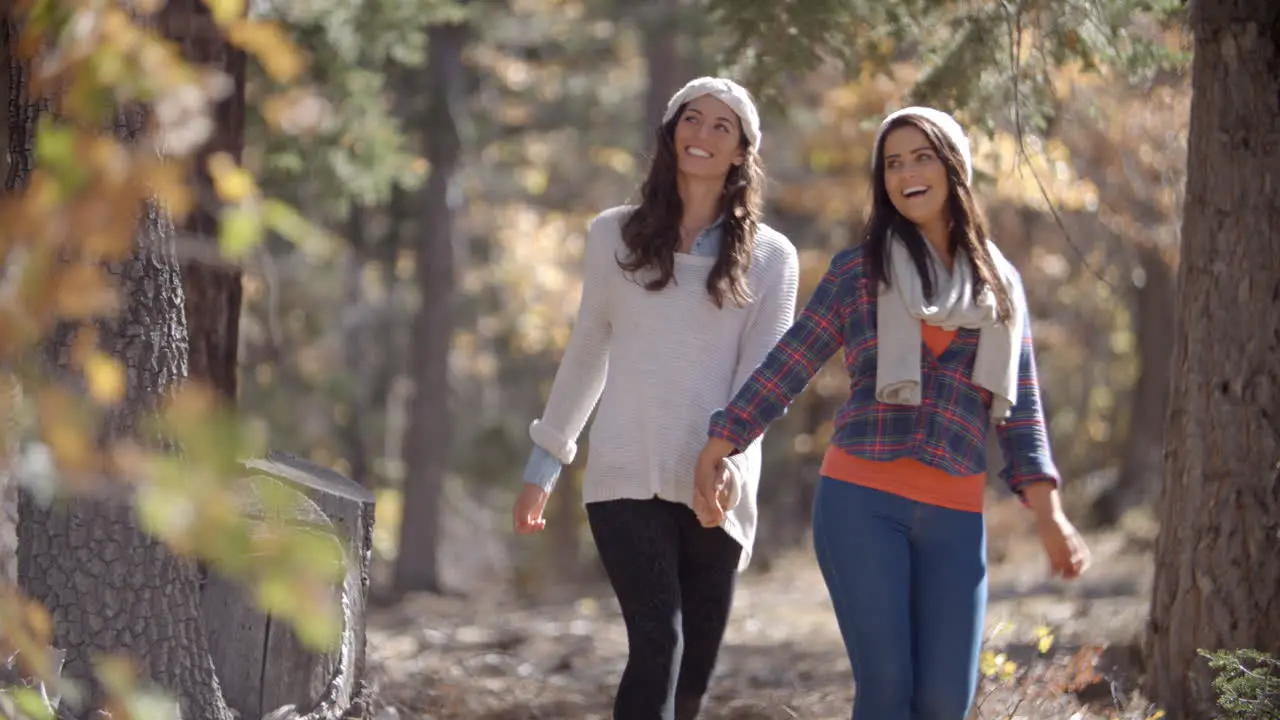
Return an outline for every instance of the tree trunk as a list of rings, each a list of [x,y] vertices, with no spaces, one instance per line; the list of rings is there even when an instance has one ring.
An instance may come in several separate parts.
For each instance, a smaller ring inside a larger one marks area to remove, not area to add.
[[[459,24],[434,27],[429,34],[429,55],[425,93],[431,100],[424,129],[430,175],[423,191],[421,221],[417,229],[416,276],[422,302],[413,322],[412,376],[415,388],[403,451],[407,459],[399,553],[395,562],[394,589],[397,594],[417,590],[437,592],[442,589],[439,568],[441,505],[452,443],[448,364],[453,334],[455,205],[461,197],[455,181],[461,155],[458,114],[465,111],[463,53],[468,30]]]
[[[368,315],[363,289],[363,277],[368,245],[365,236],[366,214],[362,205],[353,201],[349,210],[347,235],[348,245],[344,271],[344,292],[346,299],[341,325],[343,340],[343,366],[351,384],[346,415],[340,422],[339,434],[352,479],[364,486],[373,487],[369,458],[361,428],[364,419],[373,416],[370,389],[376,379],[374,371],[366,371],[363,361],[369,349],[360,342],[362,335],[368,333]]]
[[[180,229],[192,245],[189,252],[180,253],[189,341],[188,379],[208,385],[227,403],[234,404],[237,398],[238,332],[242,298],[241,272],[236,265],[218,261],[216,250],[219,203],[207,170],[207,159],[217,152],[227,153],[237,161],[241,159],[244,143],[246,60],[244,52],[228,44],[212,17],[205,0],[168,0],[160,18],[165,36],[177,42],[184,58],[194,66],[211,68],[227,73],[233,90],[214,107],[215,132],[196,155],[193,181],[198,202]]]
[[[679,45],[680,36],[679,29],[680,0],[659,0],[638,6],[635,11],[642,31],[644,55],[648,77],[643,118],[643,147],[647,153],[655,150],[653,133],[661,121],[669,99],[682,84],[684,71]]]
[[[92,686],[92,662],[99,654],[122,652],[132,657],[146,676],[178,696],[184,719],[230,720],[230,714],[221,697],[199,615],[199,579],[195,566],[177,557],[137,527],[131,504],[122,492],[110,492],[106,498],[80,499],[45,507],[23,492],[20,502],[18,573],[21,587],[50,611],[53,621],[53,644],[67,653],[64,675]],[[102,432],[106,441],[130,436],[185,373],[187,341],[181,282],[174,253],[172,223],[152,204],[141,210],[134,257],[112,268],[125,302],[120,314],[98,327],[101,346],[125,364],[128,383],[125,401],[108,417]],[[14,193],[26,185],[33,162],[34,119],[43,103],[25,97],[27,70],[9,55],[11,95],[7,120],[11,155],[6,190]],[[68,373],[68,348],[73,328],[62,327],[47,346],[53,374]],[[117,119],[117,135],[129,141],[142,127],[141,113],[129,112]],[[96,694],[90,694],[90,706],[74,710],[87,717]]]
[[[66,676],[91,685],[93,658],[104,653],[124,653],[135,660],[148,678],[178,696],[184,719],[228,720],[231,716],[222,700],[200,618],[200,580],[196,566],[173,555],[163,544],[139,530],[128,498],[80,499],[45,508],[23,493],[19,529],[19,579],[25,591],[49,609],[54,620],[53,646],[67,650]],[[114,269],[127,305],[118,317],[99,326],[101,346],[126,365],[129,387],[122,409],[111,417],[105,430],[106,440],[128,437],[185,373],[186,333],[182,317],[181,281],[172,246],[172,227],[161,213],[150,206],[141,219],[135,256]],[[71,328],[62,328],[51,343],[50,351],[56,370],[67,370]],[[91,708],[82,708],[77,713],[85,716]]]
[[[1246,647],[1280,653],[1280,612],[1276,612],[1280,575],[1280,318],[1280,130],[1280,5],[1272,0],[1223,0],[1192,3],[1192,24],[1195,36],[1187,186],[1179,283],[1178,329],[1173,389],[1166,433],[1166,484],[1160,503],[1161,531],[1157,543],[1148,643],[1149,662],[1148,692],[1174,718],[1211,717],[1214,703],[1207,669],[1196,650]]]
[[[20,450],[17,434],[19,426],[16,403],[20,396],[20,389],[15,381],[3,377],[4,388],[0,388],[0,412],[6,415],[0,419],[5,425],[0,434],[0,585],[17,583],[18,484],[13,470]],[[17,40],[11,37],[11,29],[8,17],[6,13],[0,16],[0,99],[10,100],[10,43]],[[0,128],[0,178],[8,180],[11,153],[9,123],[5,122]]]
[[[1139,249],[1145,281],[1135,292],[1134,308],[1137,321],[1137,343],[1141,369],[1130,400],[1129,425],[1117,482],[1098,497],[1094,509],[1094,519],[1101,527],[1114,525],[1131,509],[1153,501],[1158,495],[1163,474],[1163,442],[1170,387],[1175,324],[1174,310],[1177,296],[1176,282],[1171,268],[1155,247],[1145,246]]]
[[[6,101],[10,100],[11,85],[9,81],[11,70],[11,60],[14,56],[10,44],[16,42],[16,37],[12,37],[12,32],[7,10],[0,18],[0,59],[0,91],[0,97]],[[7,122],[0,130],[0,147],[6,151],[0,154],[0,178],[7,179],[9,175],[10,155],[8,151],[10,146],[10,134]]]

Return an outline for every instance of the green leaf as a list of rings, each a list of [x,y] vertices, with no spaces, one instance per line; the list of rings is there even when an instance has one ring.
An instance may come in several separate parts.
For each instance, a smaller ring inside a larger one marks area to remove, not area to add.
[[[31,720],[52,720],[53,715],[42,694],[37,688],[15,687],[8,690],[18,710],[22,715]]]
[[[73,193],[87,181],[88,177],[83,165],[77,155],[76,143],[77,133],[75,129],[54,121],[48,114],[41,116],[36,134],[34,154],[37,164],[49,171],[62,183],[63,189],[67,194]]]
[[[252,208],[240,205],[226,207],[221,210],[219,220],[219,242],[222,253],[231,260],[240,258],[260,242],[263,234],[263,224],[258,212]]]
[[[311,569],[320,577],[337,585],[344,580],[346,570],[342,547],[336,536],[327,528],[314,530],[298,528],[290,535],[292,560],[298,564],[300,569],[305,568]]]

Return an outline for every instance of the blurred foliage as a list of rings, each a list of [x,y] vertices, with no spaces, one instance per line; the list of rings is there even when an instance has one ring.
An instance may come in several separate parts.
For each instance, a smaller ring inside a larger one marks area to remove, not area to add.
[[[344,560],[328,529],[300,528],[245,515],[242,459],[263,452],[260,433],[217,402],[208,390],[189,383],[168,394],[159,413],[137,436],[103,447],[97,431],[107,414],[140,392],[121,361],[99,349],[93,325],[123,307],[110,267],[134,252],[141,207],[152,199],[179,224],[192,209],[195,193],[189,182],[194,154],[213,129],[210,109],[229,87],[225,77],[184,63],[175,44],[156,35],[154,19],[163,2],[103,3],[90,0],[19,0],[5,18],[21,31],[14,50],[28,72],[28,98],[54,97],[56,112],[42,112],[35,137],[35,163],[23,186],[0,198],[0,262],[6,270],[0,285],[0,362],[6,382],[22,389],[2,411],[17,421],[2,430],[48,447],[55,471],[25,478],[37,500],[58,502],[105,493],[127,493],[135,503],[141,527],[183,557],[203,563],[250,588],[264,610],[293,624],[304,644],[328,648],[337,638],[340,616],[333,587],[342,579]],[[244,0],[207,0],[224,37],[253,56],[274,87],[260,96],[274,132],[305,133],[310,125],[290,120],[306,116],[317,100],[297,83],[306,61],[280,24],[245,16]],[[312,250],[331,241],[289,205],[262,194],[253,175],[225,155],[213,155],[207,165],[222,204],[220,248],[232,260],[252,250],[267,232]],[[46,660],[53,621],[43,608],[8,587],[0,599],[0,657],[18,651],[23,668],[65,698],[77,691],[53,675]],[[135,686],[128,658],[103,658],[96,672],[108,691],[112,717],[154,717],[170,705]],[[54,377],[40,358],[40,345],[57,323],[82,323],[69,358],[82,379],[68,383]],[[302,497],[297,491],[263,484],[255,498],[267,511],[288,514]],[[120,114],[148,110],[149,121],[139,137],[124,139],[112,131]],[[18,707],[34,712],[30,697],[14,694]]]
[[[292,93],[307,92],[307,100],[286,106],[261,100],[278,88],[268,73],[252,72],[248,89],[248,107],[257,108],[248,129],[252,161],[263,181],[291,200],[324,209],[312,219],[333,222],[346,217],[351,204],[378,205],[386,203],[394,186],[415,188],[425,175],[426,162],[414,153],[414,144],[395,105],[414,101],[406,87],[396,87],[397,71],[421,67],[425,60],[426,32],[433,24],[463,20],[465,10],[450,0],[290,0],[262,4],[261,16],[291,30],[293,43],[307,51],[309,62]],[[312,131],[304,134],[295,131],[305,123]],[[294,132],[272,132],[282,125]]]
[[[804,0],[779,4],[762,0],[705,0],[717,26],[727,35],[722,60],[736,68],[768,103],[789,102],[790,79],[833,62],[856,75],[911,58],[922,67],[904,100],[963,112],[968,123],[989,133],[1002,123],[1013,122],[1020,132],[1043,132],[1055,114],[1054,75],[1059,68],[1073,66],[1091,70],[1108,69],[1125,80],[1144,82],[1155,72],[1183,65],[1189,57],[1183,46],[1169,46],[1162,31],[1180,24],[1185,5],[1179,0],[1009,0],[978,2],[955,0],[904,0],[882,4],[871,0]]]

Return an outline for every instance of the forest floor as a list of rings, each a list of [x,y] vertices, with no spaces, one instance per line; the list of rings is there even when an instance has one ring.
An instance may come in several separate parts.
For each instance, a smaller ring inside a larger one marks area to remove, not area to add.
[[[504,598],[416,596],[370,615],[368,660],[381,720],[417,718],[435,720],[606,720],[626,655],[625,631],[611,596],[605,588],[569,601],[528,606]],[[1132,529],[1088,534],[1095,564],[1083,579],[1071,584],[1047,580],[1042,556],[1024,512],[1004,507],[988,514],[991,584],[983,681],[974,718],[1038,720],[1153,717],[1152,709],[1133,692],[1139,670],[1136,645],[1146,619],[1151,570],[1151,531]],[[769,573],[748,573],[741,578],[721,659],[701,717],[707,720],[847,720],[855,691],[826,590],[810,552],[799,551],[772,563]]]

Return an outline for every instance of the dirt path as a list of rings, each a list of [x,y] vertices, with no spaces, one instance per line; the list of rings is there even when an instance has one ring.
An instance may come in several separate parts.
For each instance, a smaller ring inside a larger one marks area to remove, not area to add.
[[[505,603],[420,596],[373,616],[369,637],[369,663],[385,716],[442,720],[608,719],[612,693],[625,661],[626,638],[615,607],[606,599],[584,598],[575,603],[522,609]],[[1124,535],[1113,534],[1090,538],[1098,563],[1086,581],[1067,587],[1045,582],[1037,547],[1019,544],[991,569],[992,597],[988,618],[990,661],[1011,659],[1018,665],[1011,678],[984,680],[980,718],[1118,718],[1106,682],[1071,693],[1071,679],[1079,680],[1091,654],[1076,652],[1081,646],[1127,643],[1145,619],[1149,556]],[[745,720],[848,719],[853,693],[849,665],[838,636],[825,587],[809,553],[780,561],[769,575],[747,575],[740,584],[722,658],[703,718]],[[1111,651],[1101,661],[1109,666],[1119,656],[1122,673],[1129,672],[1125,654]],[[1046,628],[1052,632],[1047,654],[1035,648]],[[1121,717],[1146,717],[1145,708],[1129,708]],[[1096,702],[1093,711],[1085,709],[1081,698]],[[1073,657],[1080,667],[1067,671]]]

